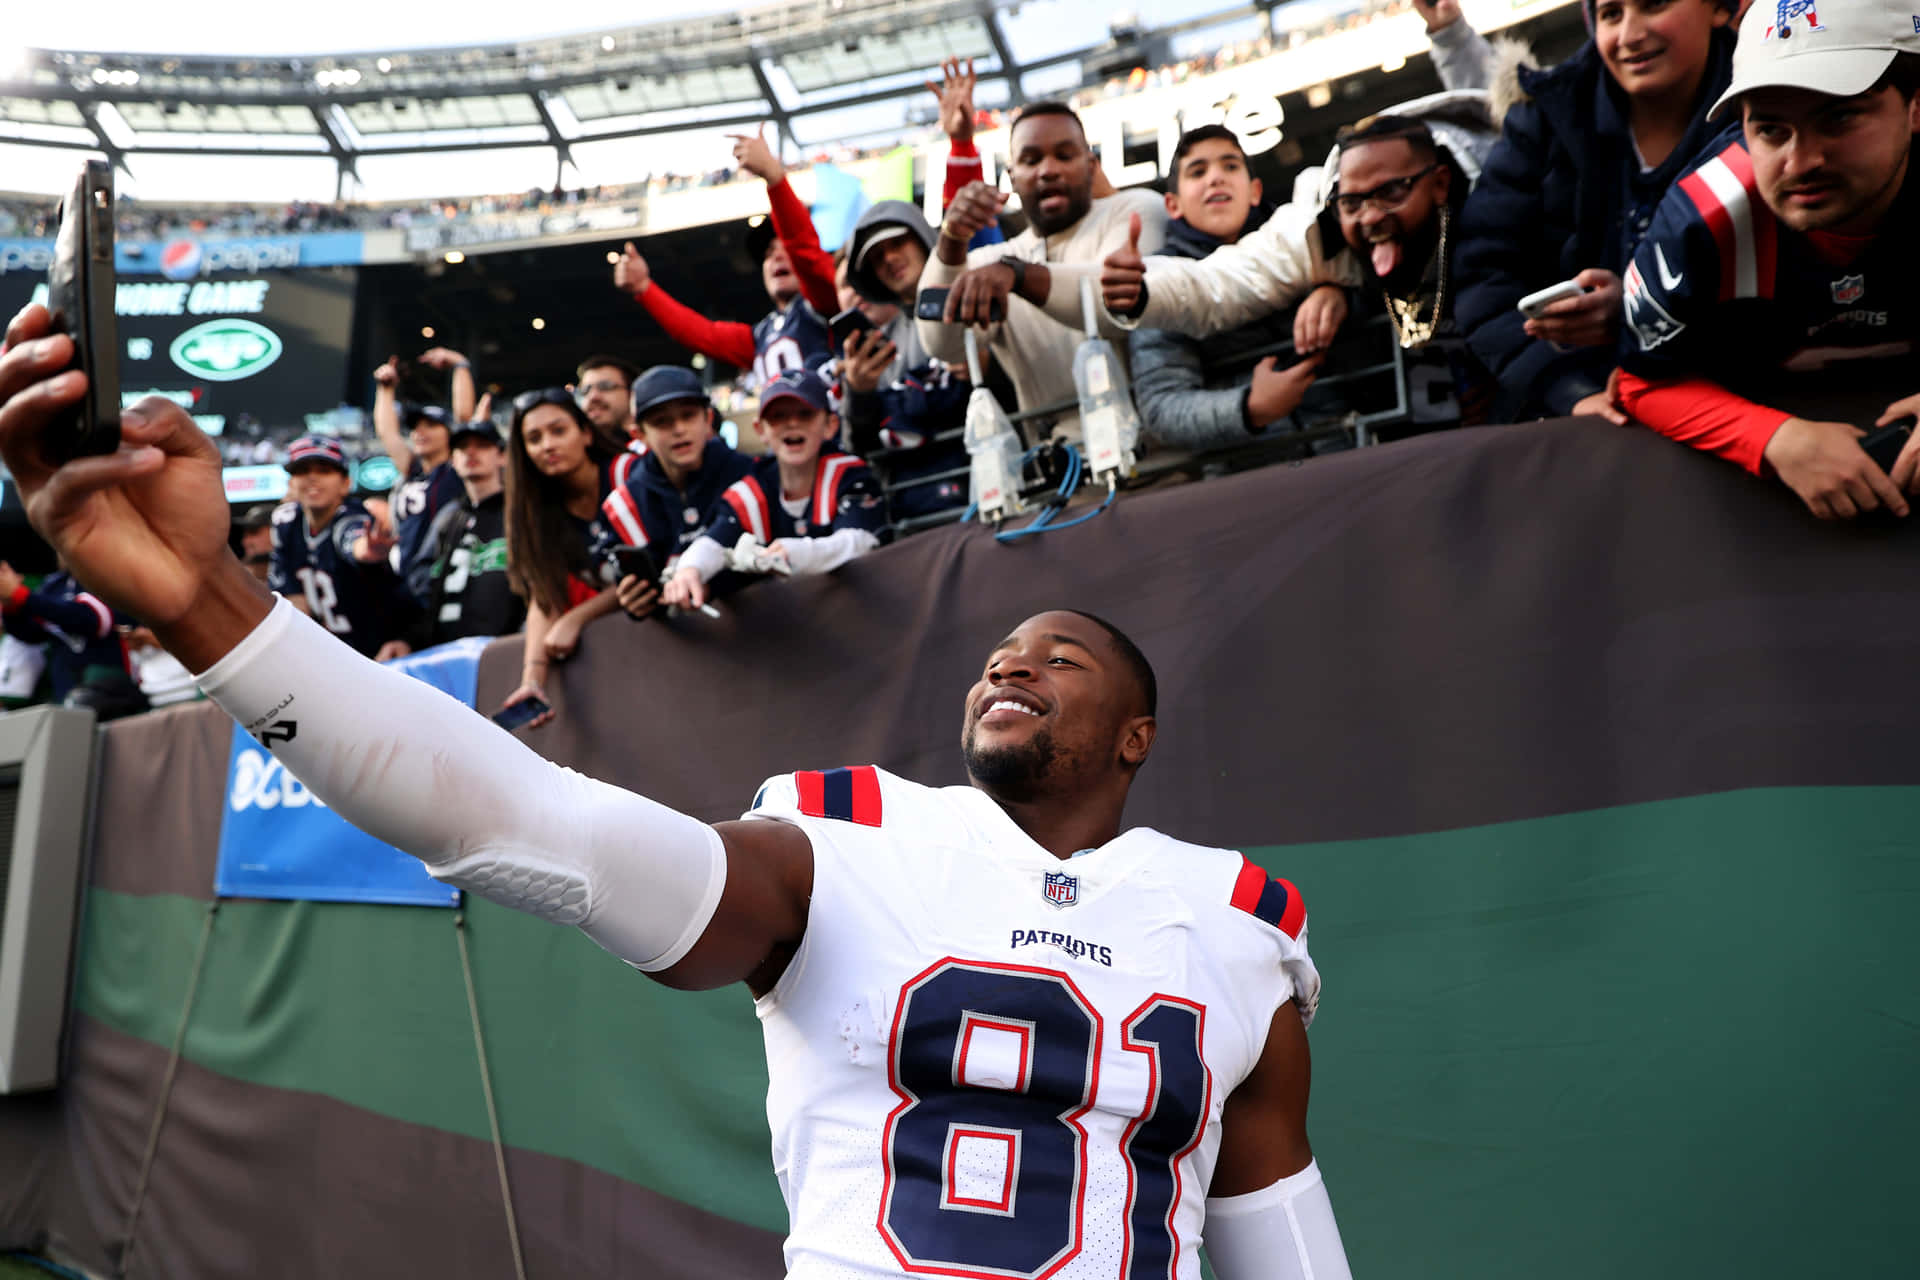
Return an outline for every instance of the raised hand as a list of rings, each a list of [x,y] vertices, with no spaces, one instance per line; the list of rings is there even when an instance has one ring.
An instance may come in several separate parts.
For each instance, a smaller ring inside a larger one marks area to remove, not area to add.
[[[615,286],[623,292],[635,297],[645,292],[651,285],[650,270],[646,261],[632,241],[625,243],[622,256],[614,265],[613,278]]]
[[[74,354],[70,338],[51,334],[47,310],[34,304],[13,318],[0,364],[0,455],[18,483],[31,525],[60,553],[75,576],[104,601],[150,625],[190,669],[205,669],[264,616],[272,601],[227,550],[228,517],[218,451],[179,406],[153,396],[121,414],[122,447],[115,453],[56,465],[44,448],[43,436],[54,414],[78,402],[86,392],[86,374],[64,370]]]
[[[881,330],[874,329],[854,333],[845,344],[839,370],[848,390],[863,393],[876,391],[881,380],[897,355],[896,347]]]
[[[1144,304],[1146,267],[1139,248],[1142,226],[1140,214],[1129,214],[1129,229],[1127,241],[1104,259],[1100,280],[1103,300],[1108,310],[1116,315],[1129,317],[1137,315]]]
[[[396,386],[399,380],[399,361],[397,356],[391,354],[387,360],[374,371],[373,378],[380,387],[390,389]]]
[[[764,122],[755,135],[737,134],[726,135],[734,141],[733,153],[736,164],[771,185],[781,180],[787,172],[766,139]]]
[[[937,84],[929,78],[926,84],[939,100],[939,121],[944,133],[953,141],[969,140],[973,137],[975,116],[974,93],[977,80],[972,59],[947,58],[942,64],[943,81]]]
[[[1414,9],[1425,21],[1427,34],[1432,35],[1460,20],[1462,14],[1457,0],[1412,0]]]
[[[467,363],[467,359],[463,354],[443,346],[436,346],[420,354],[417,358],[422,365],[438,370],[448,370]]]
[[[957,193],[945,213],[940,229],[941,237],[964,247],[980,232],[995,221],[1008,199],[1008,195],[978,180],[967,184]]]

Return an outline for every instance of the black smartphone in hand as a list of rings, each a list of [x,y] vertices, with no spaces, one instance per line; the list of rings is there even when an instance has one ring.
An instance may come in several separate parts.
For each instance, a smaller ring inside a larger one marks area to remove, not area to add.
[[[71,367],[88,375],[87,395],[48,424],[46,439],[47,453],[57,462],[114,452],[120,444],[120,397],[115,309],[114,207],[112,169],[105,161],[87,161],[61,208],[61,218],[48,283],[52,331],[69,335],[76,349]]]
[[[491,719],[507,731],[514,731],[526,725],[538,717],[551,711],[551,705],[537,696],[530,696],[494,712]]]
[[[943,320],[946,306],[952,290],[948,286],[922,289],[917,296],[915,310],[916,318],[936,322]],[[990,323],[998,323],[1005,318],[1005,304],[997,299],[990,305],[989,318]]]
[[[837,347],[844,352],[848,343],[856,334],[872,331],[875,327],[871,321],[856,305],[837,314],[829,322],[830,333]]]
[[[649,549],[643,546],[623,545],[613,548],[613,554],[619,578],[635,577],[658,587],[661,575],[660,570]]]
[[[1890,474],[1897,459],[1911,437],[1916,425],[1916,417],[1908,416],[1882,427],[1871,431],[1859,441],[1862,448],[1884,472]]]

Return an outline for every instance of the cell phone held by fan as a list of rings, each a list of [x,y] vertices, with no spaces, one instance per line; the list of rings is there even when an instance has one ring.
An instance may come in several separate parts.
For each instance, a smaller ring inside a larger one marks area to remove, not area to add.
[[[73,190],[63,203],[54,256],[48,275],[48,302],[53,332],[67,334],[74,342],[74,359],[68,367],[87,373],[88,387],[82,400],[56,417],[46,428],[45,444],[49,457],[56,462],[115,452],[120,442],[120,400],[115,313],[114,203],[112,169],[106,162],[88,161],[76,179]]]
[[[875,327],[870,319],[856,305],[833,316],[829,323],[829,330],[836,347],[844,352],[849,342],[858,334],[872,331]]]
[[[1563,300],[1582,296],[1590,290],[1572,280],[1567,280],[1525,296],[1518,301],[1517,308],[1529,319],[1541,319],[1549,307]]]
[[[630,577],[637,577],[644,583],[659,585],[661,575],[660,570],[649,549],[643,546],[623,545],[612,549],[618,575],[621,580]]]
[[[1882,427],[1872,430],[1859,441],[1861,447],[1885,473],[1891,474],[1893,466],[1915,431],[1916,421],[1915,416],[1908,416]]]
[[[502,708],[490,717],[497,724],[509,731],[516,731],[552,710],[551,705],[538,696],[530,696]]]
[[[915,307],[915,318],[935,322],[942,321],[951,289],[946,287],[921,289],[917,297]],[[1005,303],[997,299],[990,306],[989,321],[997,324],[1005,318]]]

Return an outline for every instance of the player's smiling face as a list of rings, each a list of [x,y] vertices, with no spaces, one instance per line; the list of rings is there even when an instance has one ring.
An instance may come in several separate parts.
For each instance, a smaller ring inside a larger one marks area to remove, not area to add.
[[[997,798],[1017,802],[1030,799],[1048,784],[1119,767],[1129,726],[1141,717],[1141,694],[1127,663],[1103,628],[1080,614],[1057,610],[1029,618],[995,648],[966,699],[962,746],[967,771],[976,784]],[[1140,763],[1152,739],[1149,731],[1132,764]]]

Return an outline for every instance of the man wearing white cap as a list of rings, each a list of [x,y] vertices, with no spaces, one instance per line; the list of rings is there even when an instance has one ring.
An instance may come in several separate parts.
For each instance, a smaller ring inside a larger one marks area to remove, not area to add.
[[[1912,357],[1920,336],[1920,186],[1910,162],[1920,111],[1920,0],[1755,0],[1742,19],[1730,87],[1711,110],[1743,124],[1669,190],[1626,275],[1620,407],[1664,435],[1782,480],[1821,518],[1847,518],[1882,507],[1905,517],[1908,493],[1920,493],[1920,446],[1912,436],[1885,470],[1860,447],[1861,426],[1821,418],[1836,394],[1874,393],[1881,427],[1920,413],[1920,369]]]

